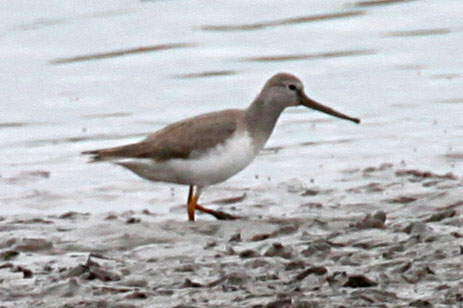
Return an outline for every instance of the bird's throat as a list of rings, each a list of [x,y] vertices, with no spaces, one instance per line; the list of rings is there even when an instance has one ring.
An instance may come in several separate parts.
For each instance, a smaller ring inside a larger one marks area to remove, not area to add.
[[[246,110],[246,120],[248,128],[256,146],[259,150],[262,149],[272,133],[278,119],[284,109],[276,104],[273,104],[256,99]]]

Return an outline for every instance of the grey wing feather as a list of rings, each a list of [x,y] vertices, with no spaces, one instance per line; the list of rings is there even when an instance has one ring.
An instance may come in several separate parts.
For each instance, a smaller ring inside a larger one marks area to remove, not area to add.
[[[174,158],[185,159],[191,156],[193,152],[198,153],[202,152],[223,142],[235,132],[238,126],[238,121],[242,115],[240,110],[227,110],[223,111],[205,114],[174,123],[160,130],[138,143],[112,148],[83,152],[83,154],[92,155],[92,161],[100,161],[109,160],[117,158],[149,158],[159,161],[163,161]]]

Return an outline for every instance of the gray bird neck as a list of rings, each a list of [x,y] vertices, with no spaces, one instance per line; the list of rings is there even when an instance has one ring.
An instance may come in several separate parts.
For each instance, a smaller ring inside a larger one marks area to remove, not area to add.
[[[245,111],[245,119],[252,138],[257,150],[260,151],[263,147],[270,136],[280,115],[286,107],[279,102],[273,102],[278,98],[267,97],[263,97],[262,92]]]

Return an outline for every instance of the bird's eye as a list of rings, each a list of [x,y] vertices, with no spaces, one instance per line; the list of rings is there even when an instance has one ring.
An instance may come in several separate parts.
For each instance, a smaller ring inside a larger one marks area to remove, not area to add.
[[[291,85],[288,85],[288,88],[293,91],[294,91],[298,88],[293,84],[289,84]]]

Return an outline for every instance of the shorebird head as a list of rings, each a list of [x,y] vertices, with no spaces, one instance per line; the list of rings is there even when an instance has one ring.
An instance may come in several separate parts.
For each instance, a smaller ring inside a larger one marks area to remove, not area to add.
[[[266,93],[272,102],[272,104],[276,104],[283,109],[287,107],[302,105],[312,109],[317,110],[330,115],[357,123],[360,123],[360,119],[348,116],[329,107],[323,105],[310,98],[305,94],[302,82],[294,75],[287,73],[278,73],[269,79],[265,85],[262,93]]]

